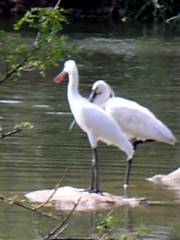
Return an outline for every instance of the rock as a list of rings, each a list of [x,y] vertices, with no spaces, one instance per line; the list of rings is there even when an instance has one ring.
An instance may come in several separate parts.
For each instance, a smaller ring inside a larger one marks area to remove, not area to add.
[[[180,166],[179,168],[172,172],[166,175],[156,175],[150,178],[147,178],[148,181],[158,184],[167,185],[165,186],[174,187],[172,188],[176,187],[180,189]]]
[[[44,205],[49,206],[53,206],[57,209],[66,210],[71,210],[77,204],[76,208],[75,210],[79,211],[98,210],[110,208],[120,206],[131,206],[129,207],[143,206],[147,205],[147,200],[143,198],[139,199],[135,198],[130,198],[122,196],[114,195],[106,192],[100,193],[90,193],[84,189],[71,187],[72,186],[65,186],[59,188],[55,191],[54,189],[46,190],[42,190],[30,192],[25,195],[26,198],[33,202],[42,203],[46,202],[48,199],[48,202]]]

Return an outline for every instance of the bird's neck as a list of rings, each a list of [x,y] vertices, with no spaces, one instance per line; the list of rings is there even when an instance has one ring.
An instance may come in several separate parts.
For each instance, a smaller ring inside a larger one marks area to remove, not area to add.
[[[74,71],[73,72],[69,74],[68,92],[68,98],[69,100],[74,99],[74,97],[78,98],[76,97],[80,96],[78,88],[79,84],[78,71],[78,69],[74,69]]]
[[[109,98],[109,93],[108,95],[104,94],[102,95],[98,95],[97,99],[96,97],[95,100],[92,102],[102,108],[105,108],[105,106],[107,102],[110,97]]]

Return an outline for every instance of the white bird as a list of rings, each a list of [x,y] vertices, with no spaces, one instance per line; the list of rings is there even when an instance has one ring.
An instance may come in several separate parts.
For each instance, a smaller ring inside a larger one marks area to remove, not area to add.
[[[92,157],[93,155],[92,164],[92,174],[90,192],[100,192],[99,188],[98,171],[99,171],[98,167],[97,144],[99,140],[100,140],[108,144],[116,146],[122,150],[127,156],[128,160],[133,158],[134,150],[133,146],[124,133],[119,127],[115,120],[103,110],[99,107],[89,101],[85,98],[81,96],[78,90],[78,86],[79,78],[78,69],[74,60],[70,60],[65,62],[63,71],[55,77],[54,82],[58,84],[63,82],[67,74],[69,79],[68,85],[67,94],[69,104],[71,111],[74,116],[75,120],[82,130],[87,134],[92,151]]]
[[[92,91],[89,100],[104,109],[107,113],[115,119],[119,126],[124,132],[128,138],[133,144],[135,150],[137,145],[137,144],[150,141],[156,141],[174,145],[176,141],[175,137],[169,128],[163,123],[148,109],[142,106],[136,102],[125,99],[120,97],[116,97],[113,91],[109,85],[103,80],[99,80],[94,83],[92,87]],[[129,159],[129,163],[127,167],[125,178],[125,185],[128,185],[129,178],[132,159]]]

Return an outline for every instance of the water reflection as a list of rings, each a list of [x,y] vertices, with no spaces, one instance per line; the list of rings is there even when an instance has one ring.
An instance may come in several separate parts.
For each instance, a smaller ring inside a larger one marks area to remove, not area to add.
[[[10,195],[54,187],[67,169],[67,174],[61,185],[72,185],[76,187],[89,187],[91,161],[89,144],[85,135],[77,126],[70,132],[68,128],[72,120],[66,98],[66,86],[54,86],[51,80],[59,70],[55,69],[50,72],[47,79],[42,79],[34,73],[17,82],[10,81],[0,87],[0,122],[3,129],[8,129],[20,122],[25,121],[33,122],[34,129],[12,136],[1,141],[0,150],[0,184],[1,194]],[[75,33],[69,36],[76,42],[92,50],[91,55],[75,59],[79,63],[80,73],[80,90],[83,96],[88,96],[90,88],[93,82],[99,79],[104,79],[112,86],[117,95],[135,100],[151,109],[157,116],[171,128],[178,140],[180,135],[179,124],[180,115],[179,98],[180,83],[179,79],[180,59],[179,36],[164,37],[156,35],[151,37],[149,31],[144,38],[141,33],[134,35],[135,31],[128,35],[119,33],[95,35],[90,37],[82,32],[79,36]],[[153,185],[144,179],[156,174],[165,174],[175,169],[179,164],[180,151],[178,142],[174,147],[158,143],[151,143],[138,149],[132,171],[131,185],[129,191],[129,195],[144,197],[156,201],[176,201],[177,197],[171,190]],[[124,214],[125,209],[117,209],[114,213],[116,220],[117,234],[134,231],[142,222],[151,230],[148,239],[171,239],[171,235],[178,240],[180,236],[179,225],[179,206],[151,206],[145,209],[131,209],[128,217]],[[1,205],[0,214],[0,237],[4,239],[17,239],[22,232],[23,239],[39,239],[37,220],[41,222],[42,230],[47,232],[52,226],[49,220],[38,217],[22,209]],[[100,189],[117,194],[123,194],[122,186],[126,162],[123,154],[118,149],[100,144]],[[65,233],[70,236],[87,236],[93,232],[95,228],[92,224],[90,214],[82,214],[78,213],[73,216],[70,226]]]

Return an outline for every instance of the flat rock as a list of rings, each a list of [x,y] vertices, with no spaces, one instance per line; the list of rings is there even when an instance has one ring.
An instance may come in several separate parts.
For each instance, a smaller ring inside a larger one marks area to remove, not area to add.
[[[70,186],[59,187],[56,191],[54,189],[34,191],[29,193],[25,194],[25,197],[29,199],[30,201],[40,203],[47,203],[44,205],[49,206],[53,206],[57,209],[66,210],[71,210],[77,204],[76,208],[75,210],[79,211],[98,210],[110,208],[120,206],[127,206],[131,207],[142,206],[147,205],[147,200],[143,198],[140,199],[136,198],[130,198],[122,196],[114,195],[106,192],[100,193],[89,193],[87,190],[79,188],[75,188]]]

